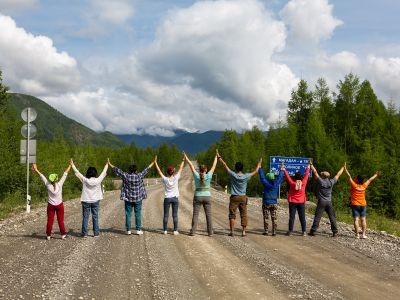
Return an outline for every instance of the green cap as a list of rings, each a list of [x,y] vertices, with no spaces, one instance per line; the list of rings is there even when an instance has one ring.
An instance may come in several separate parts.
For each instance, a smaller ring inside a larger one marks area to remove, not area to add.
[[[54,174],[50,174],[49,177],[49,181],[53,183],[57,181],[58,181],[58,175],[53,173]]]
[[[275,178],[275,177],[274,173],[267,173],[266,176],[267,179],[270,180],[274,180]]]

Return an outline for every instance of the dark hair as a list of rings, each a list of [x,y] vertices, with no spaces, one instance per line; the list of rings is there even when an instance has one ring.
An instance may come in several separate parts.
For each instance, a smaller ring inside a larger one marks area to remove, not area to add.
[[[363,184],[365,180],[366,176],[364,175],[357,175],[356,180],[358,184]]]
[[[294,176],[294,180],[302,180],[303,179],[303,175],[298,171],[297,171]]]
[[[200,181],[203,186],[205,185],[205,179],[204,177],[206,176],[204,176],[207,170],[207,169],[206,165],[202,164],[202,166],[201,164],[199,168],[200,174]]]
[[[235,170],[236,172],[240,172],[244,170],[243,169],[244,167],[242,162],[236,162],[235,165]]]
[[[166,172],[168,174],[166,175],[172,176],[175,172],[175,170],[171,168],[168,168]]]
[[[130,174],[137,173],[137,165],[133,164],[129,166],[128,170]]]
[[[90,166],[87,170],[86,174],[86,178],[88,178],[97,177],[98,175],[97,169],[94,167]]]

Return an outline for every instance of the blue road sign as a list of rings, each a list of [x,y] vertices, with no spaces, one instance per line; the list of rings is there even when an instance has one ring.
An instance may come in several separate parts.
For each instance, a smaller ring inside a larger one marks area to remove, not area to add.
[[[278,175],[281,165],[282,160],[284,160],[284,164],[287,171],[290,176],[292,176],[298,171],[304,174],[308,164],[308,160],[312,160],[312,158],[289,157],[277,156],[270,156],[270,172],[276,174],[274,175]],[[312,171],[310,168],[310,172],[309,176],[312,176]]]

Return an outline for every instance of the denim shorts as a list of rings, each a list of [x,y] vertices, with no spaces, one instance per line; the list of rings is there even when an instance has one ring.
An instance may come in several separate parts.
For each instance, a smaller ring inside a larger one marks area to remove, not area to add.
[[[352,207],[351,205],[352,213],[353,218],[366,217],[366,206],[357,206],[353,205]]]

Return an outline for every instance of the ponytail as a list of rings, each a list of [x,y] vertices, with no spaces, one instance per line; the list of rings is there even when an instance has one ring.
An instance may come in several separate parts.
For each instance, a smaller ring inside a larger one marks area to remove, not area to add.
[[[200,173],[200,181],[202,186],[205,186],[206,185],[205,178],[205,174],[207,170],[207,167],[204,165],[200,165],[199,169]]]

